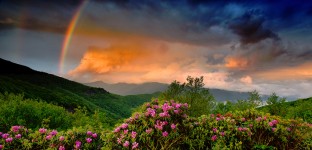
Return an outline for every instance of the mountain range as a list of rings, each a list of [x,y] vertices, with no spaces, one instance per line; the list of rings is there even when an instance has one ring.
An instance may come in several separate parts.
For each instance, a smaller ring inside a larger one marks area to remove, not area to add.
[[[146,101],[150,101],[152,97],[156,97],[156,94],[143,94],[127,96],[122,96],[111,93],[102,88],[96,88],[84,85],[80,83],[76,82],[47,73],[34,70],[28,67],[11,62],[0,58],[0,93],[5,93],[5,92],[17,94],[23,94],[25,98],[36,99],[39,101],[45,101],[52,104],[64,107],[69,111],[74,111],[75,108],[84,107],[89,113],[98,110],[104,112],[113,120],[129,117],[131,114],[133,109],[141,105]]]
[[[94,87],[98,87],[103,88],[109,92],[121,95],[129,95],[144,94],[148,94],[165,91],[168,87],[169,85],[167,84],[155,82],[150,82],[139,84],[122,83],[110,84],[100,81],[95,81],[97,82],[85,83],[85,85],[86,85]],[[249,92],[230,91],[221,89],[209,89],[210,93],[214,96],[217,101],[224,101],[228,100],[229,101],[234,101],[232,102],[242,99],[247,99],[249,96]],[[268,98],[268,95],[262,95],[262,99],[265,100]]]

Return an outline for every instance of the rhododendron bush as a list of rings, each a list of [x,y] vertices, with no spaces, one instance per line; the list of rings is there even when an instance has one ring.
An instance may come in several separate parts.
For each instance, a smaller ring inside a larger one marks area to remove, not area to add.
[[[312,149],[312,143],[311,138],[312,130],[311,125],[300,120],[291,120],[265,114],[254,110],[238,111],[233,113],[205,115],[197,118],[189,117],[188,110],[190,106],[186,103],[180,103],[173,101],[168,101],[161,104],[156,100],[142,106],[142,112],[136,112],[122,123],[118,125],[111,131],[92,131],[92,129],[80,128],[64,131],[59,131],[42,128],[33,131],[22,126],[13,126],[8,133],[0,133],[0,149],[57,149],[61,150],[68,149],[222,149],[224,148],[231,149]]]

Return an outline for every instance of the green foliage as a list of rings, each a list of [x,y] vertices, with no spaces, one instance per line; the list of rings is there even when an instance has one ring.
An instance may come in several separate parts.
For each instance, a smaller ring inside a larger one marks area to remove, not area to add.
[[[190,104],[191,107],[189,111],[191,116],[198,116],[211,113],[212,110],[215,104],[215,102],[214,98],[208,89],[204,88],[204,84],[203,82],[204,80],[202,76],[199,78],[195,78],[188,76],[187,79],[187,83],[180,84],[179,82],[175,81],[171,83],[166,91],[161,94],[159,98],[162,100],[169,99],[174,99],[177,101]]]
[[[71,128],[74,126],[84,126],[89,125],[101,127],[107,127],[109,121],[103,112],[97,111],[92,115],[88,114],[85,108],[76,108],[74,113],[70,113],[63,108],[55,105],[40,101],[36,101],[29,99],[24,99],[23,95],[7,94],[9,93],[1,94],[0,92],[0,131],[8,131],[12,125],[19,125],[26,126],[30,128],[35,129],[42,127],[58,129],[66,129]]]
[[[270,113],[274,115],[282,116],[282,117],[290,119],[302,119],[307,122],[312,123],[312,98],[302,99],[290,102],[285,102],[285,100],[284,98],[280,98],[273,93],[266,102],[270,105],[268,105],[258,108],[259,110]]]

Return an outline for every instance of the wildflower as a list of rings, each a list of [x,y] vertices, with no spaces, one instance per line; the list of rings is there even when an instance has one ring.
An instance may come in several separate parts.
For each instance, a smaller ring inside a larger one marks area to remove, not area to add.
[[[91,143],[92,141],[92,139],[91,138],[87,138],[86,141],[87,143]]]
[[[8,144],[9,143],[13,141],[13,139],[14,138],[10,137],[5,140]]]
[[[12,129],[10,129],[14,132],[18,132],[20,128],[20,126],[12,126]]]
[[[151,128],[147,129],[146,128],[146,132],[147,134],[151,133],[153,129]]]
[[[39,132],[42,134],[46,133],[47,129],[43,128],[41,128],[40,127]]]
[[[134,138],[136,137],[137,133],[134,131],[131,132],[131,137]]]
[[[123,145],[124,147],[128,147],[130,145],[129,141],[125,141]]]
[[[222,136],[226,135],[225,134],[224,131],[220,132],[221,137]]]
[[[52,137],[52,135],[47,135],[46,138],[46,140],[50,140]]]
[[[2,133],[2,138],[5,139],[7,139],[9,136],[9,134],[7,133],[3,134]]]
[[[132,144],[132,149],[134,149],[138,148],[139,143],[135,142],[133,143]]]
[[[211,138],[212,141],[216,141],[217,139],[217,135],[213,135]]]
[[[181,107],[181,104],[179,103],[175,105],[175,108],[178,109]]]
[[[168,132],[166,131],[162,133],[163,138],[164,137],[167,137],[168,136]]]
[[[175,124],[171,124],[171,129],[175,129],[176,127],[176,125]]]
[[[90,136],[92,136],[92,132],[91,131],[87,131],[87,135]]]
[[[56,130],[52,130],[50,133],[50,135],[55,136],[58,132]]]
[[[59,150],[65,150],[65,147],[63,146],[59,146]]]
[[[92,136],[93,138],[97,138],[97,134],[95,133],[93,133]]]
[[[120,131],[120,127],[118,127],[113,131],[116,133],[118,133]]]
[[[59,141],[62,141],[66,138],[64,136],[60,136],[59,139]]]
[[[19,134],[15,135],[16,140],[17,139],[20,139],[21,138],[21,134]]]
[[[217,128],[213,128],[213,132],[217,132]]]
[[[117,138],[117,143],[120,144],[121,144],[122,138]]]
[[[273,120],[272,123],[276,125],[277,123],[278,125],[278,121],[277,120]]]
[[[247,120],[245,118],[241,118],[241,121],[244,122]]]
[[[81,142],[80,141],[76,141],[75,143],[75,147],[76,149],[80,149],[81,145]]]
[[[122,130],[123,129],[124,129],[128,128],[128,124],[124,123],[121,125]]]
[[[124,130],[124,134],[128,134],[128,130]]]

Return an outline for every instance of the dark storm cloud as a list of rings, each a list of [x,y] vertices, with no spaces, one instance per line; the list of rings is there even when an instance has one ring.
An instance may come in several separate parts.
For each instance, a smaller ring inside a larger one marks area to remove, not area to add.
[[[265,21],[263,17],[259,16],[254,12],[247,12],[247,13],[240,17],[235,19],[231,22],[230,21],[229,27],[233,32],[240,36],[240,40],[242,44],[256,43],[262,40],[269,38],[271,38],[275,40],[278,40],[279,38],[277,34],[272,32],[271,30],[264,27],[263,25],[264,21]]]
[[[82,0],[65,0],[67,1],[59,0],[48,1],[36,0],[2,0],[0,3],[0,29],[13,28],[21,28],[33,30],[39,30],[51,32],[63,32],[65,31],[70,20],[75,10]]]

